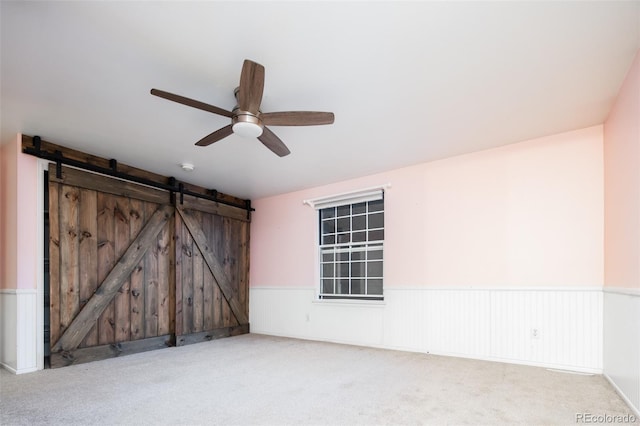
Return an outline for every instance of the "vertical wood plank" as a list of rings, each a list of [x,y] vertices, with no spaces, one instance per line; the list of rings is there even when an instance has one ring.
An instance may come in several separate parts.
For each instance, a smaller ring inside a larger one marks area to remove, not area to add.
[[[145,272],[145,337],[151,337],[158,336],[158,271],[158,241],[157,237],[145,256],[144,264]],[[146,203],[145,208],[145,218],[151,217],[157,208],[157,204],[151,203]]]
[[[169,230],[169,298],[167,311],[169,326],[168,332],[175,340],[176,328],[176,297],[177,277],[177,269],[176,265],[177,261],[176,254],[176,237],[175,226],[173,222],[169,222],[167,225]],[[178,214],[174,214],[174,218],[177,218]]]
[[[217,287],[212,274],[208,267],[204,267],[203,274],[203,330],[212,330],[216,327],[214,321],[214,302],[215,300],[214,287]],[[207,213],[202,213],[202,228],[209,244],[212,245],[212,215]]]
[[[223,251],[224,255],[223,260],[223,267],[232,285],[232,298],[237,300],[238,296],[237,261],[237,237],[234,232],[233,220],[225,217],[223,219]],[[238,325],[238,321],[232,313],[230,308],[227,303],[227,309],[228,315],[225,316],[225,326],[233,326]]]
[[[201,253],[196,244],[192,244],[193,256],[193,326],[192,333],[203,331],[204,315],[204,261]],[[202,213],[193,210],[193,214],[198,223],[202,224]]]
[[[61,189],[61,195],[59,200],[60,206],[60,213],[59,217],[61,233],[60,234],[60,251],[61,269],[60,292],[60,311],[61,331],[63,332],[71,322],[79,310],[80,295],[79,286],[79,240],[78,217],[79,189],[74,187],[63,185]]]
[[[98,228],[98,282],[102,282],[115,265],[114,250],[115,231],[114,220],[115,200],[113,196],[99,192],[97,195],[97,210],[98,214],[97,218]],[[114,343],[115,337],[114,303],[112,302],[104,311],[100,316],[98,320],[98,341],[99,345]]]
[[[60,324],[60,240],[59,213],[59,198],[60,184],[49,181],[49,256],[50,264],[49,275],[50,297],[50,345],[53,346],[58,340],[61,335]]]
[[[171,266],[172,258],[172,232],[170,222],[161,231],[158,238],[158,322],[158,331],[159,335],[164,335],[169,334],[171,329],[170,322],[170,307],[172,303],[170,295],[170,289],[173,282],[171,275],[173,271]]]
[[[83,307],[96,291],[98,284],[97,226],[97,195],[96,191],[84,189],[80,189],[79,192],[79,264],[80,296],[80,310]],[[97,320],[93,327],[79,346],[84,347],[97,346],[98,340]]]
[[[115,197],[115,204],[114,216],[115,226],[115,244],[114,249],[115,259],[120,259],[130,244],[130,225],[129,221],[130,213],[130,202],[129,198],[123,197]],[[115,342],[122,342],[130,340],[130,278],[127,278],[124,283],[120,288],[114,299],[115,305]]]
[[[145,337],[145,298],[144,275],[144,261],[143,259],[133,271],[130,278],[130,332],[131,340],[138,340]],[[130,227],[129,229],[131,238],[135,239],[143,227],[146,222],[145,217],[145,202],[134,199],[130,199],[129,222]]]
[[[239,236],[240,240],[239,269],[239,297],[241,302],[244,307],[246,317],[249,318],[249,281],[250,259],[249,251],[250,245],[250,227],[248,222],[242,222],[238,221],[240,228]]]
[[[212,246],[212,250],[215,256],[218,258],[223,254],[222,244],[223,238],[222,217],[215,214],[212,218],[212,224],[210,240]],[[213,318],[214,320],[215,328],[224,327],[225,322],[224,317],[223,307],[226,303],[223,297],[222,292],[217,283],[218,282],[214,282],[214,303],[213,301],[214,313]]]
[[[175,273],[175,304],[174,329],[176,335],[183,335],[183,309],[182,286],[183,277],[182,270],[183,259],[182,250],[183,230],[185,226],[180,218],[179,214],[174,214],[174,241]]]
[[[182,266],[182,295],[183,301],[182,305],[183,317],[183,334],[188,334],[192,333],[194,329],[193,302],[193,256],[194,246],[192,238],[185,225],[183,228],[182,241],[182,257],[183,261]]]

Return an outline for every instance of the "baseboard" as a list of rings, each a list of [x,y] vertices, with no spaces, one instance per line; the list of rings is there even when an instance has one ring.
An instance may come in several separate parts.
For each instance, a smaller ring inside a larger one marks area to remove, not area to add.
[[[32,367],[21,369],[15,369],[8,365],[2,362],[0,362],[0,367],[1,367],[13,374],[19,375],[20,374],[29,373],[37,371],[39,369],[36,367]]]
[[[602,374],[605,378],[611,385],[615,390],[616,392],[625,402],[631,409],[640,420],[640,409],[639,407],[635,407],[626,395],[618,386],[609,376],[608,374]]]
[[[252,329],[251,334],[279,337],[303,340],[354,346],[373,347],[373,348],[416,353],[421,353],[427,355],[442,356],[467,359],[518,365],[523,365],[574,373],[583,373],[601,375],[604,371],[600,368],[578,367],[569,365],[537,362],[523,360],[481,356],[475,356],[463,354],[447,352],[424,352],[409,348],[380,345],[361,345],[348,341],[336,339],[311,338],[307,336],[297,335],[289,335],[274,333]]]

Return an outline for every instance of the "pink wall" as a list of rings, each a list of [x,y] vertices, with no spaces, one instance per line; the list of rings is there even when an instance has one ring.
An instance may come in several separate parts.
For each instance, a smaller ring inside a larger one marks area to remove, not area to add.
[[[621,88],[613,108],[604,125],[605,197],[605,285],[613,287],[640,288],[640,52],[639,52]]]
[[[9,289],[17,288],[21,289],[36,288],[37,260],[37,217],[37,186],[38,174],[36,158],[21,153],[21,134],[15,139],[0,146],[1,155],[0,160],[0,225],[1,229],[0,242],[0,288]]]
[[[316,239],[317,216],[312,208],[303,204],[303,200],[389,183],[393,186],[385,192],[385,285],[404,287],[427,286],[603,286],[603,178],[602,125],[410,167],[288,194],[254,200],[255,212],[252,219],[251,286],[316,286]]]
[[[14,247],[17,240],[17,230],[16,225],[17,219],[17,210],[10,207],[15,204],[17,187],[16,182],[17,181],[16,148],[14,141],[0,145],[0,227],[1,234],[0,245],[0,288],[15,288],[16,276],[16,258],[11,247]]]

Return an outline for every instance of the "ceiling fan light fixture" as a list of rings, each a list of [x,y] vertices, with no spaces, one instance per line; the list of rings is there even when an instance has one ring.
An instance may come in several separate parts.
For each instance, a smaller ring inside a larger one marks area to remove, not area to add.
[[[263,131],[263,126],[259,117],[249,112],[238,110],[240,109],[234,109],[234,115],[232,119],[232,129],[234,133],[242,137],[249,138],[256,138],[262,135]]]
[[[232,127],[234,133],[242,137],[247,138],[256,138],[262,135],[264,129],[259,124],[248,122],[235,122]]]

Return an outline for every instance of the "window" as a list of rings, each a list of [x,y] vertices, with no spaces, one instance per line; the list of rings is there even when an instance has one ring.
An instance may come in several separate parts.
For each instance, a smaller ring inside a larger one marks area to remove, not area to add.
[[[363,201],[350,204],[334,205],[318,209],[319,215],[320,299],[354,299],[383,300],[383,253],[384,231],[384,201],[380,190],[380,198],[370,201]]]

